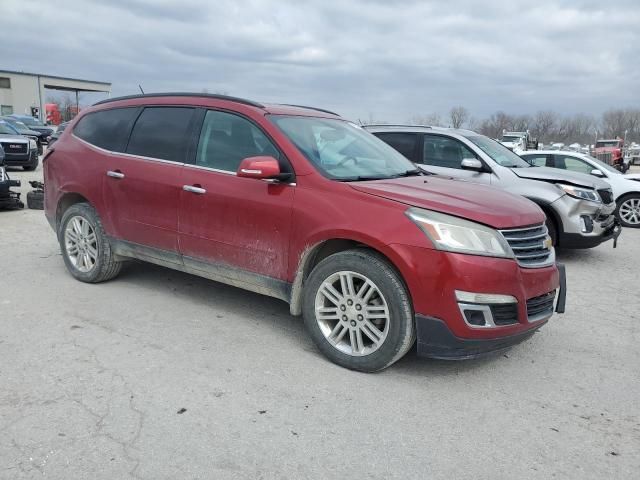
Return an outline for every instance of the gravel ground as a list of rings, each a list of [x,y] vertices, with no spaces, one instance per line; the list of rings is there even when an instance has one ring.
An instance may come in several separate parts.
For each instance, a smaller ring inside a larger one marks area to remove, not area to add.
[[[640,258],[640,231],[624,231],[616,251],[608,244],[588,251],[560,252],[559,257],[567,266],[569,283],[568,312],[555,318],[529,341],[495,358],[453,363],[417,359],[414,353],[380,374],[367,375],[344,370],[323,359],[306,336],[301,320],[289,316],[286,303],[181,273],[141,263],[131,263],[115,281],[93,286],[74,281],[65,271],[56,241],[41,211],[0,211],[0,478],[113,479],[375,478],[484,479],[637,479],[640,468],[640,302],[636,296]],[[33,173],[13,172],[14,178],[38,178],[41,169]]]

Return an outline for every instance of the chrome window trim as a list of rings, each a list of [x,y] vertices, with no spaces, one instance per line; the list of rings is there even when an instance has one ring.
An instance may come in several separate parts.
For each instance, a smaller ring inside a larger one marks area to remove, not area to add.
[[[153,157],[149,157],[127,153],[108,150],[90,143],[77,136],[72,131],[71,135],[78,140],[89,147],[100,152],[112,155],[120,155],[132,158],[163,163],[166,163],[174,165],[188,165],[184,162],[175,161],[169,160],[161,159]]]

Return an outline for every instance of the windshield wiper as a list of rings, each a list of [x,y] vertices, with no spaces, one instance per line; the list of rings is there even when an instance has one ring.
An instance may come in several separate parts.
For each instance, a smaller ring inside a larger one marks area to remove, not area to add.
[[[385,176],[352,176],[350,177],[346,177],[336,178],[335,180],[343,182],[363,181],[376,180],[381,180],[393,178],[395,177]]]
[[[411,169],[397,175],[394,175],[394,177],[401,177],[416,176],[420,176],[425,175],[425,171],[424,173],[421,169],[415,168],[417,169]]]

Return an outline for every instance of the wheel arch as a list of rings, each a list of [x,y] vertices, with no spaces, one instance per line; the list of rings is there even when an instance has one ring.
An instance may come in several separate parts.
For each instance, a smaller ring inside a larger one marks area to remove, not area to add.
[[[300,316],[302,313],[302,303],[305,281],[318,263],[329,256],[333,254],[348,250],[359,249],[366,249],[374,252],[389,263],[389,264],[396,272],[404,285],[412,303],[411,294],[402,272],[402,268],[399,268],[400,258],[394,255],[392,250],[384,245],[378,245],[374,242],[345,236],[325,239],[313,243],[303,250],[299,257],[297,267],[291,287],[290,300],[290,313],[295,316]]]
[[[86,203],[91,204],[89,200],[81,194],[74,192],[69,192],[62,195],[59,199],[56,208],[56,216],[55,218],[56,232],[58,231],[62,217],[67,209],[73,205],[79,203]]]

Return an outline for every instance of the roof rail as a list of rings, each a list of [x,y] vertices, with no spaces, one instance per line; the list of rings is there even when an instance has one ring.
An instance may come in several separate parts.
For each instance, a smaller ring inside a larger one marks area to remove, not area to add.
[[[302,105],[290,104],[279,104],[282,106],[286,106],[300,108],[308,109],[322,112],[337,116],[341,116],[340,115],[334,112],[328,110],[315,107],[306,106]]]
[[[366,127],[383,127],[404,128],[411,128],[416,127],[427,128],[431,129],[433,127],[429,125],[409,124],[364,124],[361,126]]]
[[[96,105],[100,105],[117,101],[141,98],[166,97],[200,97],[231,101],[263,109],[266,108],[262,104],[249,100],[241,98],[218,94],[197,93],[179,92],[164,92],[162,93],[155,93],[139,94],[117,97],[106,99],[93,104]]]

